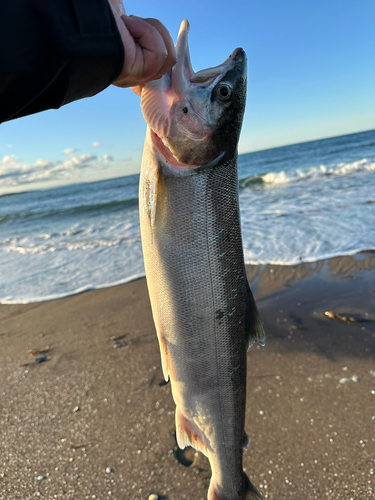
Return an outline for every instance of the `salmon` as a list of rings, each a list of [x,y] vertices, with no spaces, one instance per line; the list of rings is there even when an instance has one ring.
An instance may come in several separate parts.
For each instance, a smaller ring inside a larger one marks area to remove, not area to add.
[[[176,46],[177,62],[171,71],[158,80],[146,84],[141,90],[141,107],[148,126],[146,135],[140,180],[140,223],[147,282],[160,349],[164,378],[169,380],[176,409],[175,413],[177,442],[180,448],[191,446],[208,457],[212,472],[208,500],[253,500],[263,498],[242,470],[243,450],[250,442],[244,431],[246,400],[247,350],[255,342],[264,345],[265,338],[262,323],[246,277],[241,234],[238,186],[237,147],[245,108],[246,94],[246,55],[242,49],[236,49],[221,65],[194,73],[190,60],[188,45],[189,24],[185,19],[181,26]]]

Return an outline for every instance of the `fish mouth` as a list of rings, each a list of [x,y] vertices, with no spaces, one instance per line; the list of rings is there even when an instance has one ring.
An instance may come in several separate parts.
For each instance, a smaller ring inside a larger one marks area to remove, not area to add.
[[[173,154],[171,150],[166,146],[161,138],[151,128],[151,140],[154,148],[165,163],[173,167],[181,169],[193,168],[197,168],[200,166],[191,164],[187,165],[186,163],[179,162],[177,158]]]
[[[177,62],[171,70],[171,79],[172,89],[176,96],[183,97],[186,93],[189,83],[194,72],[192,68],[188,43],[188,37],[190,29],[190,25],[186,18],[182,21],[175,46]]]

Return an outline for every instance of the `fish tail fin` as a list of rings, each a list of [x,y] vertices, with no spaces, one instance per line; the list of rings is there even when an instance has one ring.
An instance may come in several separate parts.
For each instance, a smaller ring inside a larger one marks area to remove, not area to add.
[[[243,485],[241,491],[234,493],[226,493],[211,480],[210,486],[208,492],[208,500],[265,500],[263,496],[257,489],[243,471]]]
[[[247,475],[243,472],[243,485],[244,483],[243,491],[243,495],[241,498],[244,500],[265,500],[264,498],[254,485],[250,480]]]

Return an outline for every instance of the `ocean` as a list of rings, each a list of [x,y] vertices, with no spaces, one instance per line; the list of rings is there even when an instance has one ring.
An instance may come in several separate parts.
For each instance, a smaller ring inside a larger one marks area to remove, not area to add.
[[[375,249],[375,130],[239,155],[239,189],[245,262],[255,264],[295,264],[299,262],[312,262],[338,255],[353,254],[364,250]],[[0,303],[27,303],[62,297],[86,290],[116,285],[144,276],[138,212],[138,190],[139,174],[121,178],[11,195],[0,196]]]

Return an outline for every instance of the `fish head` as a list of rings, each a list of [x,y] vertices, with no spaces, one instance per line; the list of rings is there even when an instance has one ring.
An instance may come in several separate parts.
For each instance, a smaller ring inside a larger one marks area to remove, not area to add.
[[[194,73],[191,65],[188,44],[189,23],[185,19],[181,25],[176,45],[177,61],[174,67],[160,79],[151,82],[142,87],[141,106],[144,117],[151,130],[151,136],[155,149],[165,162],[175,167],[194,167],[208,165],[219,158],[232,157],[235,153],[239,138],[245,108],[246,96],[246,55],[242,48],[237,48],[221,65]]]

